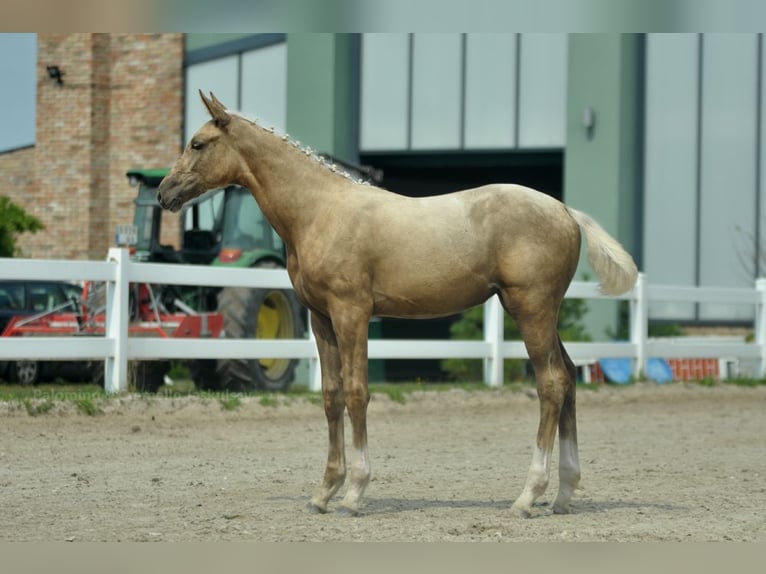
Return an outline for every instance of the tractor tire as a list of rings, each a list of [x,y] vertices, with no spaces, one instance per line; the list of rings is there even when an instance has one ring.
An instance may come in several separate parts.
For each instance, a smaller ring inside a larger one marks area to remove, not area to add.
[[[101,387],[103,389],[105,382],[105,366],[104,361],[93,360],[88,362],[88,370],[90,374],[90,380],[91,384]]]
[[[38,383],[40,380],[42,367],[39,361],[29,360],[12,361],[8,367],[10,381],[16,383],[23,385],[32,385]]]
[[[189,374],[194,383],[195,387],[199,390],[208,391],[217,391],[221,390],[220,382],[216,371],[217,367],[217,363],[215,359],[199,359],[197,360],[188,360],[183,362],[184,366],[189,370]]]
[[[170,367],[170,361],[129,361],[128,366],[128,377],[129,385],[136,391],[141,392],[156,393],[159,388],[164,384],[164,377]],[[94,361],[89,364],[92,384],[99,386],[103,388],[105,381],[105,366],[104,361]]]
[[[170,361],[144,360],[146,361],[130,361],[128,368],[128,379],[133,382],[134,389],[139,392],[156,393],[159,388],[164,384],[164,377],[170,367]]]
[[[223,314],[225,337],[230,338],[261,338],[265,339],[284,338],[291,339],[302,338],[304,330],[300,306],[292,290],[236,288],[223,288],[219,294],[218,311]],[[217,364],[217,377],[220,390],[236,391],[250,391],[254,390],[281,391],[287,390],[293,380],[298,359],[261,359],[218,359]],[[272,263],[263,263],[261,267],[278,267]]]

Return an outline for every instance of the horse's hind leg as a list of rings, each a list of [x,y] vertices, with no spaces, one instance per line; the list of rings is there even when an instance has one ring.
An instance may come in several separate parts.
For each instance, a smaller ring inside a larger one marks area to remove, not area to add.
[[[344,414],[345,404],[340,361],[336,338],[330,320],[322,316],[312,312],[312,329],[316,338],[320,361],[324,407],[328,425],[329,437],[328,459],[322,482],[309,503],[309,510],[313,512],[326,513],[329,500],[337,491],[344,482],[346,473],[346,466],[344,446]]]
[[[576,368],[559,340],[561,352],[569,377],[567,389],[559,418],[559,478],[560,482],[558,494],[553,505],[553,512],[561,514],[569,512],[569,504],[573,491],[577,488],[580,478],[580,470],[578,448],[575,401],[576,389]]]
[[[524,489],[512,506],[512,513],[526,517],[531,516],[531,508],[536,499],[544,493],[549,483],[551,457],[561,413],[567,394],[570,376],[562,354],[558,336],[556,329],[558,301],[548,299],[544,305],[539,305],[535,308],[529,306],[517,305],[514,315],[518,322],[535,374],[540,405],[540,420],[532,459]],[[536,301],[542,301],[546,298],[538,297]],[[504,297],[504,303],[509,300]]]

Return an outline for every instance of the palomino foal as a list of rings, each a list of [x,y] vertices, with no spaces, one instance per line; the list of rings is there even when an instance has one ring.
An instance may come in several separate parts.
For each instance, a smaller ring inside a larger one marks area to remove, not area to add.
[[[532,461],[524,489],[511,508],[515,514],[529,517],[533,502],[547,489],[551,458],[557,431],[560,439],[559,490],[552,508],[554,513],[568,513],[570,498],[580,478],[575,409],[575,369],[556,331],[559,306],[577,266],[582,232],[587,239],[589,260],[606,294],[620,294],[632,288],[638,274],[631,256],[590,217],[542,193],[516,185],[491,185],[435,197],[411,198],[352,181],[321,164],[316,157],[254,123],[228,111],[212,94],[209,99],[199,92],[212,119],[197,132],[159,188],[158,199],[164,208],[177,212],[185,202],[213,188],[235,183],[248,188],[287,247],[287,269],[298,297],[310,311],[320,359],[324,405],[329,431],[329,452],[323,479],[308,507],[324,514],[331,498],[349,476],[349,485],[338,510],[355,515],[370,477],[366,417],[369,395],[367,384],[367,328],[372,316],[427,318],[457,313],[498,294],[505,310],[517,320],[535,373],[541,413]],[[344,410],[351,420],[353,455],[347,468],[344,435]]]

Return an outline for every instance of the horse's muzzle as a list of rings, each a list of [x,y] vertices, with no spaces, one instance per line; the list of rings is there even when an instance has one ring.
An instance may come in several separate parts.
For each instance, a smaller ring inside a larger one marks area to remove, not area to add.
[[[157,199],[161,207],[172,212],[178,212],[184,202],[180,199],[180,191],[178,188],[178,184],[173,178],[165,177],[161,182],[158,188]]]

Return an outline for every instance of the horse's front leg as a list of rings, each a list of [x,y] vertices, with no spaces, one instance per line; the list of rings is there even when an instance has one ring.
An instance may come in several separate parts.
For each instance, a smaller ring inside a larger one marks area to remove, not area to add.
[[[324,407],[328,425],[329,445],[327,463],[322,482],[309,503],[310,512],[326,513],[329,500],[338,490],[344,482],[346,474],[346,466],[344,446],[344,422],[343,418],[345,406],[343,387],[341,377],[341,366],[336,337],[329,319],[312,312],[312,329],[316,339],[320,362]]]
[[[333,312],[332,317],[340,354],[345,403],[352,426],[353,436],[352,440],[353,452],[349,466],[349,481],[346,493],[338,511],[355,516],[359,513],[361,498],[369,482],[371,473],[368,453],[366,416],[370,397],[368,389],[367,340],[370,313],[365,307],[344,304]]]

